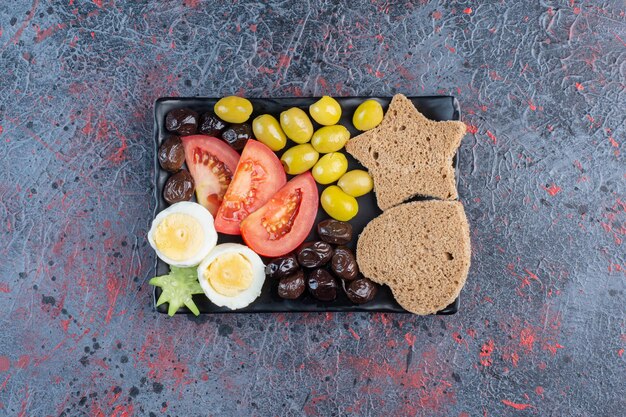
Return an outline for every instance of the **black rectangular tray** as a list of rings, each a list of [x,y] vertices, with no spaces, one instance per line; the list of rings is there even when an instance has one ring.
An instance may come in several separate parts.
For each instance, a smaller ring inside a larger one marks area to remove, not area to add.
[[[381,286],[374,300],[362,305],[354,305],[341,290],[337,299],[331,302],[319,302],[306,294],[296,300],[284,300],[277,296],[277,282],[267,278],[260,296],[248,307],[234,311],[224,307],[215,306],[202,294],[192,297],[201,313],[255,313],[278,312],[381,312],[408,313],[395,300],[389,287]],[[154,159],[155,181],[154,187],[155,207],[153,217],[168,206],[162,197],[162,191],[169,174],[160,168],[157,158],[157,149],[168,134],[164,126],[165,116],[171,110],[177,108],[190,108],[200,113],[211,110],[218,99],[197,97],[181,98],[174,98],[163,97],[155,102],[154,126],[155,138]],[[426,96],[424,97],[409,97],[419,111],[430,119],[440,121],[461,119],[458,101],[452,96]],[[319,98],[298,98],[249,98],[253,105],[251,120],[258,115],[268,113],[277,117],[281,112],[291,107],[298,107],[306,109]],[[348,246],[355,250],[357,237],[369,221],[378,216],[381,212],[376,203],[374,192],[358,198],[359,211],[356,217],[351,220],[355,238]],[[339,123],[347,127],[353,137],[359,133],[353,126],[351,120],[356,107],[366,99],[372,98],[380,102],[386,111],[391,98],[387,97],[346,97],[337,99],[342,108],[342,117]],[[458,297],[453,303],[436,314],[446,315],[457,313],[459,306]],[[234,242],[243,243],[242,239],[238,236],[219,234],[218,243]],[[157,258],[155,267],[157,276],[169,273],[168,265]],[[360,168],[365,169],[346,152],[349,163],[349,170]],[[320,206],[315,224],[328,217]],[[155,306],[162,289],[155,286],[153,301]],[[167,304],[155,308],[162,313],[167,313]],[[315,239],[315,231],[312,230],[307,240]],[[184,306],[177,313],[191,313]],[[455,157],[454,162],[458,178],[458,158]],[[325,187],[318,185],[319,193]],[[318,125],[313,122],[316,129]]]

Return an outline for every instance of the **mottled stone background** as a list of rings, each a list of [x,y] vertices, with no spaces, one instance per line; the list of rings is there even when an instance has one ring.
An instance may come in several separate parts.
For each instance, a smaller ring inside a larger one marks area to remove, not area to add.
[[[363,1],[341,6],[329,1],[220,1],[2,0],[0,10],[0,416],[268,416],[272,415],[367,416],[619,416],[625,410],[626,363],[626,191],[626,7],[623,1]],[[369,314],[320,314],[236,315],[168,318],[153,311],[149,284],[155,257],[145,240],[152,209],[152,109],[155,98],[166,96],[245,94],[249,97],[394,94],[453,94],[459,98],[469,133],[461,146],[460,194],[472,226],[473,264],[458,315],[445,317]]]

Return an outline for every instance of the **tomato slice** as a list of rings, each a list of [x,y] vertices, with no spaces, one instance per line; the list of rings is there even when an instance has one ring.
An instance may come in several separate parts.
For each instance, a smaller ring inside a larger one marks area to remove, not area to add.
[[[316,184],[310,172],[306,172],[295,177],[284,186],[264,205],[245,219],[241,225],[241,232],[243,239],[248,246],[258,254],[269,257],[275,257],[284,255],[296,249],[306,238],[314,224],[318,208],[318,194]]]
[[[234,235],[239,235],[241,222],[268,201],[276,191],[280,189],[286,182],[286,176],[283,166],[274,152],[265,145],[255,140],[249,140],[243,150],[233,178],[217,214],[215,221],[215,227],[218,232]]]
[[[239,154],[223,141],[217,138],[204,135],[192,135],[181,138],[184,147],[186,163],[195,183],[196,198],[199,204],[206,208],[215,216],[234,174],[239,158]]]

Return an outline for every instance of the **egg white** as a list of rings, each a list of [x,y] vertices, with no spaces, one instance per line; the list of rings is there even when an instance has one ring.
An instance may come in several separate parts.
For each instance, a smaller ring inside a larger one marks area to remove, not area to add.
[[[244,308],[253,302],[260,295],[265,279],[265,266],[259,256],[247,246],[234,243],[225,243],[216,246],[200,264],[197,270],[198,279],[205,294],[211,302],[220,307],[224,306],[233,310]],[[251,263],[253,276],[252,282],[249,288],[243,291],[235,297],[226,296],[216,292],[204,275],[204,273],[214,260],[227,253],[237,253],[242,255]]]
[[[148,234],[148,241],[160,259],[170,265],[180,267],[189,267],[198,265],[210,252],[216,246],[217,240],[217,233],[214,226],[213,217],[209,211],[198,203],[190,202],[179,202],[172,205],[158,214],[154,219]],[[177,261],[170,258],[165,255],[158,250],[154,241],[154,234],[159,224],[168,216],[174,213],[180,213],[189,215],[199,222],[204,236],[204,240],[199,249],[194,255],[186,259]]]

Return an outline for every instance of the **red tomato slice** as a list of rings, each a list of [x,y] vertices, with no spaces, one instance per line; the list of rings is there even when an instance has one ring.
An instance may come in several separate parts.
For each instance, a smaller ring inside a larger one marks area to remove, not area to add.
[[[202,135],[192,135],[181,138],[185,152],[185,161],[194,180],[197,201],[215,216],[234,174],[239,158],[239,154],[227,144],[218,138]]]
[[[215,227],[218,232],[234,235],[239,235],[241,222],[268,201],[276,191],[286,183],[286,176],[283,166],[274,152],[265,145],[255,140],[249,140],[243,150],[233,178],[217,214],[215,221]]]
[[[264,205],[245,219],[241,225],[241,233],[244,241],[252,250],[261,255],[269,257],[276,257],[284,255],[296,249],[306,238],[314,224],[318,208],[318,194],[316,184],[310,172],[306,172],[295,177],[284,186]]]

